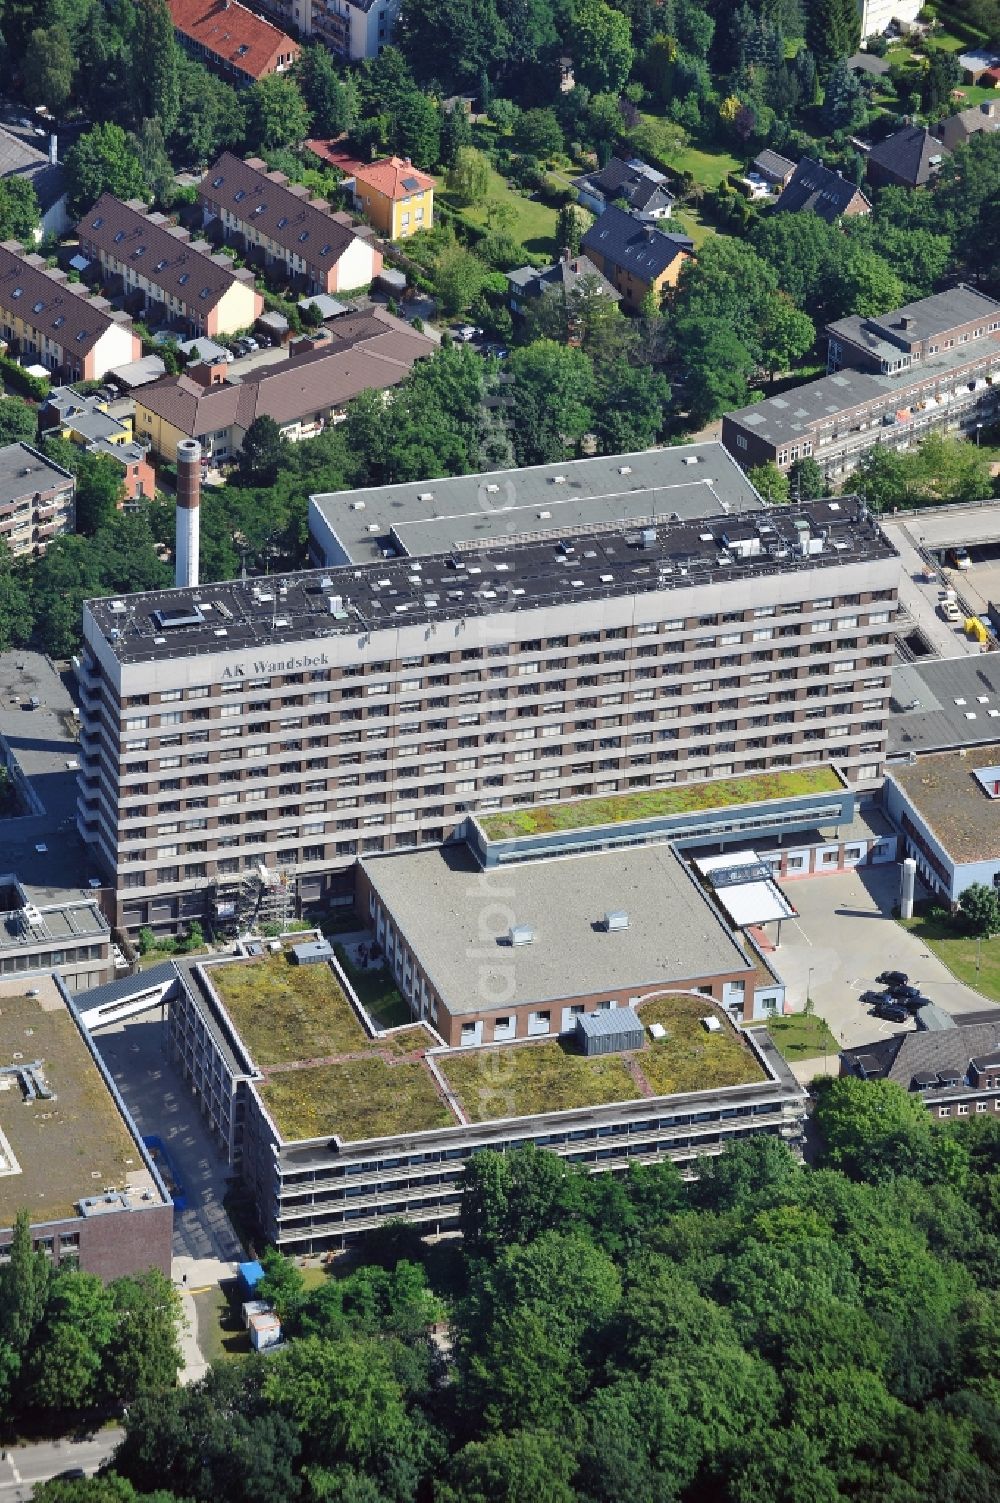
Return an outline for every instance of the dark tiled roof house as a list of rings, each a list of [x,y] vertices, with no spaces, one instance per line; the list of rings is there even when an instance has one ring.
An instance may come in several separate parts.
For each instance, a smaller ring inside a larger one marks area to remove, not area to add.
[[[839,174],[806,157],[798,164],[774,206],[774,212],[813,212],[830,224],[843,217],[867,214],[872,210],[869,201],[854,185]]]
[[[331,294],[367,286],[382,269],[382,255],[373,244],[373,233],[368,227],[356,225],[348,214],[333,213],[325,202],[312,198],[307,188],[289,183],[283,173],[268,171],[264,162],[255,158],[243,160],[225,151],[204,176],[197,192],[207,226],[215,222],[227,240],[236,240],[251,259],[259,259],[266,267],[281,266],[302,292]]]
[[[684,262],[693,254],[693,240],[681,234],[666,232],[650,224],[643,223],[630,214],[610,205],[582,237],[582,250],[619,291],[626,306],[638,310],[651,292],[658,297],[664,288],[675,286]]]
[[[924,127],[911,124],[903,127],[872,148],[867,158],[866,173],[869,182],[874,186],[902,186],[912,188],[924,186],[937,171],[950,153],[940,140]]]

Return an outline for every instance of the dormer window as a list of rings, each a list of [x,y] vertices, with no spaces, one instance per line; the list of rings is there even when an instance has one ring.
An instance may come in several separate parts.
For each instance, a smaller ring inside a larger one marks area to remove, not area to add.
[[[104,222],[103,217],[98,216],[92,223],[92,228],[96,230],[100,229]]]
[[[322,246],[320,253],[321,256],[325,256],[329,254],[331,250],[331,245],[328,243]]]
[[[81,344],[87,337],[89,331],[82,330],[76,335],[76,341]]]
[[[265,212],[266,208],[266,204],[263,202],[258,204],[254,210],[254,215],[256,216],[261,214]]]
[[[189,274],[185,272],[180,275],[178,279],[179,285],[183,286],[186,285],[189,279]]]
[[[114,243],[119,244],[123,242],[125,238],[125,231],[119,230],[114,237]]]
[[[245,190],[238,190],[234,196],[234,202],[240,203],[246,196]]]
[[[277,227],[279,230],[284,228],[288,225],[288,220],[287,216],[282,216],[277,223]]]
[[[12,296],[13,299],[19,299],[23,294],[23,288],[18,287],[13,289]]]
[[[167,265],[167,261],[161,259],[156,265],[155,271],[159,272],[163,271]]]
[[[299,235],[298,239],[300,244],[304,243],[308,240],[309,236],[309,231],[302,231]]]
[[[33,306],[33,312],[37,314],[42,312],[44,308],[44,301],[37,301]]]
[[[54,321],[54,328],[60,328],[64,325],[65,321],[65,315],[59,315]]]
[[[205,300],[209,297],[210,293],[210,287],[205,287],[200,290],[199,297],[201,300]]]
[[[212,180],[212,188],[217,189],[221,187],[224,181],[224,176],[219,176]]]

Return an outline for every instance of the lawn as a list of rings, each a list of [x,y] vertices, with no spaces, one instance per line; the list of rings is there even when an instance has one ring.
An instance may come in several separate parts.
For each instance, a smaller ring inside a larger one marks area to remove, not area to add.
[[[715,1009],[704,998],[667,996],[644,1003],[639,1012],[645,1026],[659,1022],[667,1031],[666,1039],[651,1042],[634,1060],[657,1096],[758,1082],[765,1078],[762,1068],[746,1041],[726,1022],[719,1032],[708,1033],[700,1020]]]
[[[956,978],[995,1001],[1000,1002],[1000,935],[978,941],[975,937],[957,932],[949,921],[925,918],[900,921],[944,963]]]
[[[468,224],[478,229],[486,228],[488,206],[492,201],[508,207],[511,213],[510,225],[504,227],[530,254],[552,256],[556,255],[555,232],[557,210],[533,198],[526,198],[509,185],[505,179],[491,167],[488,193],[482,201],[470,206],[458,206],[448,190],[438,187],[438,198],[451,207],[458,216]]]
[[[768,1020],[767,1030],[779,1051],[789,1063],[825,1055],[835,1056],[839,1053],[840,1045],[823,1019],[814,1014],[797,1013]]]
[[[664,123],[658,116],[645,113],[641,117],[644,124],[655,132],[662,131],[664,139],[660,154],[664,163],[677,173],[689,172],[695,181],[708,188],[715,188],[726,179],[730,173],[743,171],[744,160],[719,147],[689,144],[683,147],[674,147]]]
[[[554,1039],[541,1042],[464,1052],[438,1057],[439,1069],[471,1120],[476,1122],[638,1099],[641,1093],[621,1054],[584,1058],[574,1048]]]
[[[439,1095],[431,1073],[422,1061],[393,1063],[375,1054],[330,1064],[275,1073],[257,1086],[283,1137],[290,1140],[337,1136],[346,1142],[455,1125],[455,1117]]]
[[[669,230],[673,229],[687,235],[693,240],[696,249],[700,248],[708,237],[716,233],[714,227],[703,222],[698,209],[691,205],[673,207],[669,220],[664,222],[664,227]]]
[[[230,1279],[193,1294],[198,1326],[197,1333],[199,1347],[208,1363],[246,1356],[251,1350],[249,1334],[243,1325],[241,1309],[241,1296],[237,1279]]]
[[[329,966],[324,964],[296,965],[285,950],[252,960],[209,968],[207,973],[256,1064],[261,1067],[355,1052],[368,1047],[369,1039]]]
[[[378,1027],[389,1029],[412,1022],[410,1010],[394,983],[387,964],[378,969],[362,970],[352,965],[343,946],[338,944],[334,946],[336,955],[358,998],[372,1017]]]
[[[653,790],[577,800],[508,811],[479,818],[479,823],[488,840],[497,840],[700,811],[815,793],[840,791],[843,785],[831,767],[819,767],[672,786]]]

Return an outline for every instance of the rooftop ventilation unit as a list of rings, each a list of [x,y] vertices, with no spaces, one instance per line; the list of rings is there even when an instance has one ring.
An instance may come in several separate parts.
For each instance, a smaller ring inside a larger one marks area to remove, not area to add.
[[[607,912],[604,921],[604,925],[607,932],[623,931],[629,929],[629,915],[627,911],[621,910]]]
[[[512,947],[523,947],[532,944],[534,940],[534,930],[528,925],[514,925],[509,932],[509,942]]]
[[[718,1018],[712,1015],[708,1015],[701,1018],[701,1022],[706,1031],[710,1033],[721,1031],[721,1024]]]
[[[418,500],[421,502],[429,502],[433,500],[434,496],[433,492],[426,491],[424,492],[418,493]]]
[[[629,464],[620,466],[618,471],[620,475],[628,475],[632,473],[632,468]]]
[[[567,477],[562,474],[558,474],[551,477],[551,483],[558,485],[566,483]]]
[[[498,493],[500,489],[499,485],[495,483],[490,483],[486,485],[485,489],[487,493],[492,494]]]
[[[364,510],[366,504],[363,498],[350,502],[350,509],[353,511],[357,511]]]

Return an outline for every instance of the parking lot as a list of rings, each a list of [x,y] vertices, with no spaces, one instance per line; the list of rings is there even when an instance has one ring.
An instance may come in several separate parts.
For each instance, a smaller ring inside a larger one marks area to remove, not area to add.
[[[864,868],[825,877],[811,877],[785,884],[785,890],[800,916],[782,925],[781,944],[772,957],[788,989],[788,997],[796,1011],[804,1005],[808,990],[817,1014],[824,1018],[842,1046],[852,1047],[916,1027],[914,1023],[896,1024],[871,1017],[868,1005],[858,1001],[862,992],[875,986],[875,976],[886,969],[902,970],[935,1003],[950,1014],[980,1011],[996,1005],[954,979],[941,962],[916,938],[888,916],[898,894],[899,868],[895,866]]]

